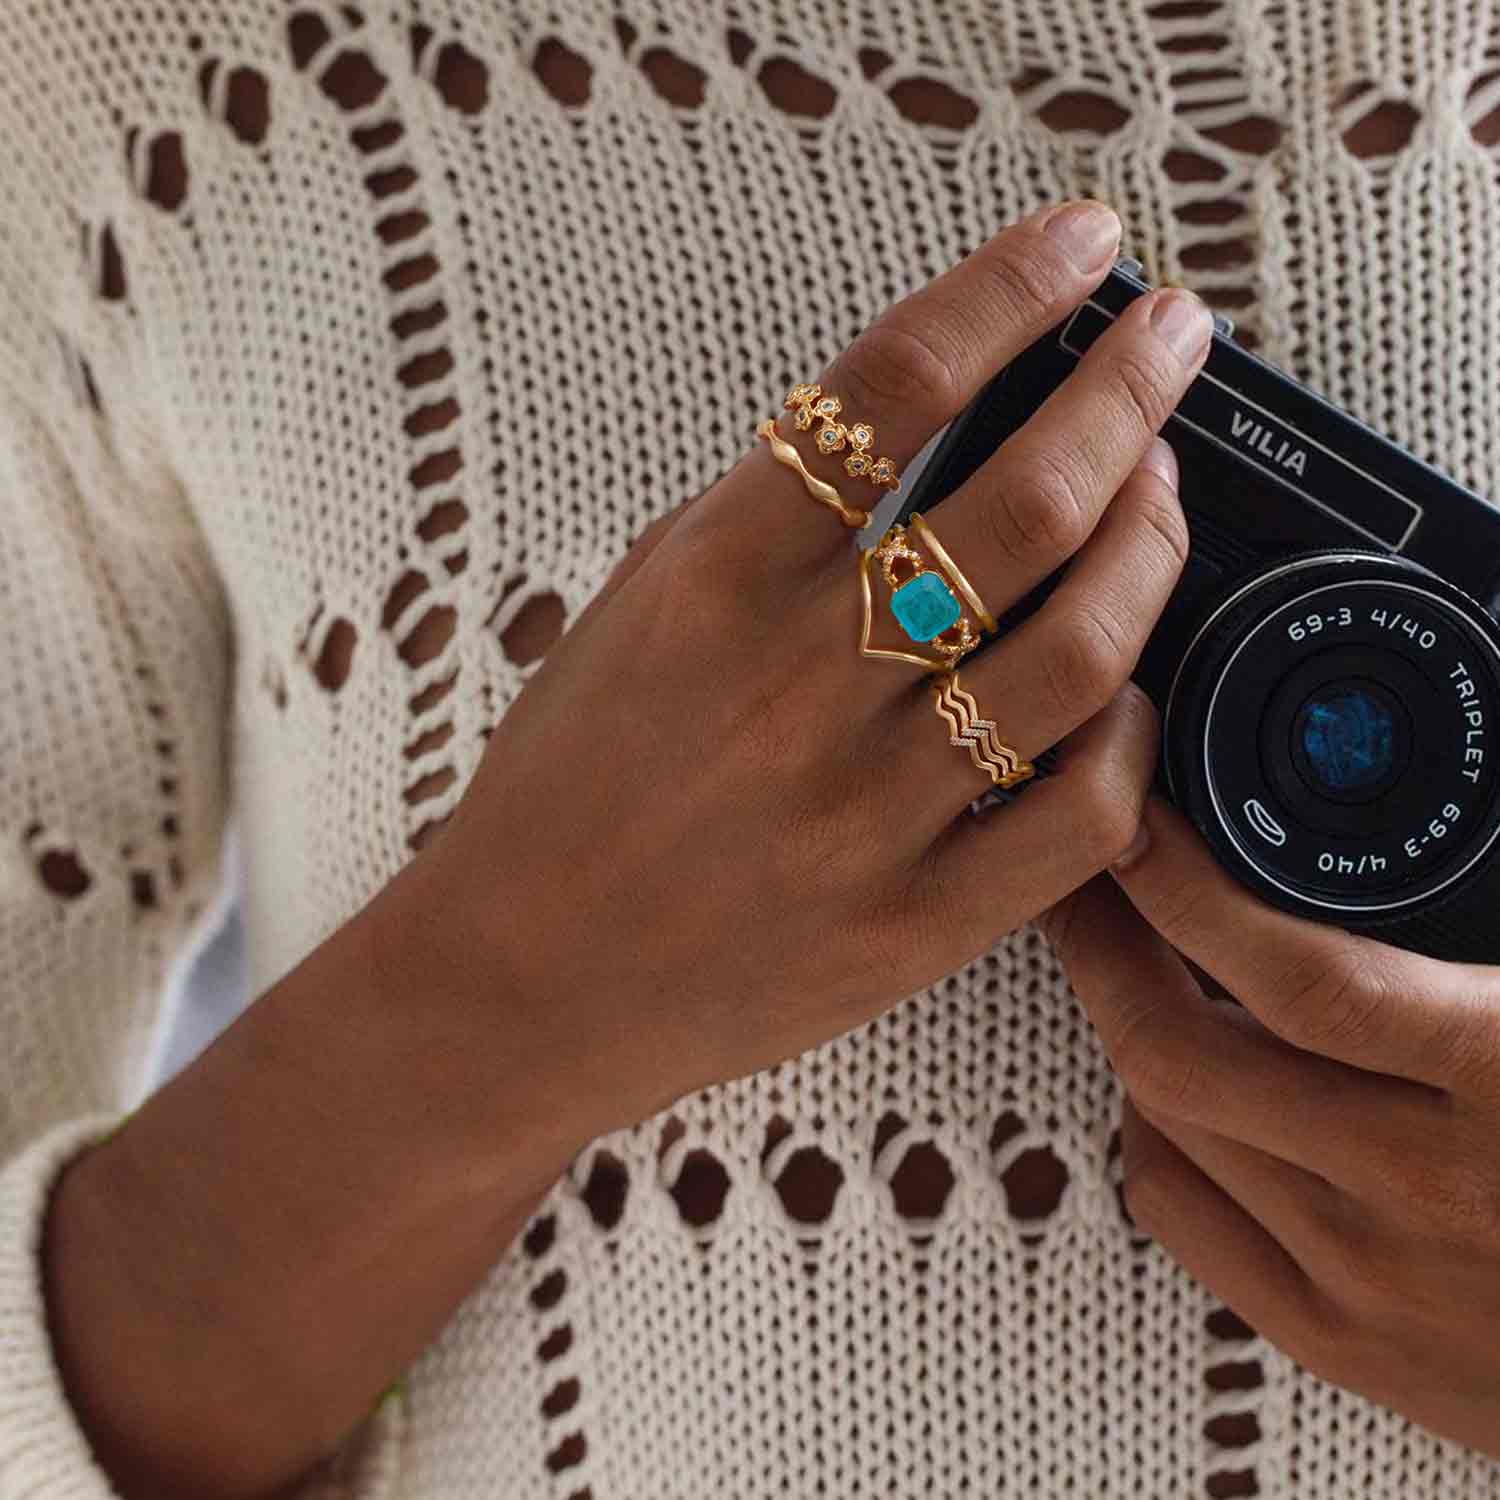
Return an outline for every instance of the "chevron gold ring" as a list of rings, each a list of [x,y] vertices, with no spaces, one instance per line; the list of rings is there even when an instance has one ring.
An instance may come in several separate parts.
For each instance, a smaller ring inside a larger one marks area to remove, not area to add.
[[[933,667],[952,669],[980,643],[980,637],[942,572],[929,569],[925,558],[912,545],[903,526],[891,525],[869,556],[877,564],[890,591],[890,606],[897,623],[912,641],[928,644],[936,654]],[[908,564],[911,574],[903,579],[896,576],[897,562]]]
[[[967,749],[975,766],[989,775],[995,786],[1008,789],[1035,776],[1035,768],[1031,763],[1022,761],[1018,754],[999,739],[995,722],[981,717],[974,698],[960,687],[958,673],[948,670],[932,683],[936,711],[947,723],[951,731],[950,744]]]

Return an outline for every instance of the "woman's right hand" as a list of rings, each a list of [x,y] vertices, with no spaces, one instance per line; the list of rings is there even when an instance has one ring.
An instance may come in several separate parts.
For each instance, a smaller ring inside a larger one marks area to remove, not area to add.
[[[852,533],[753,437],[737,465],[698,499],[651,527],[502,720],[449,828],[399,883],[420,894],[433,944],[460,949],[480,1035],[515,1044],[473,1048],[475,1097],[498,1082],[498,1058],[547,1055],[561,1060],[581,1139],[645,1116],[698,1086],[765,1067],[858,1025],[964,962],[1102,870],[1134,836],[1157,757],[1154,708],[1128,679],[1184,564],[1187,542],[1171,451],[1154,435],[1203,363],[1212,318],[1190,293],[1163,290],[1134,302],[1037,414],[929,517],[942,541],[996,615],[1071,557],[1066,578],[1037,615],[961,668],[963,686],[1023,758],[1062,742],[1058,772],[982,820],[959,816],[989,785],[937,716],[922,669],[859,655],[860,595]],[[1104,277],[1118,248],[1119,221],[1103,206],[1073,203],[1016,224],[876,320],[820,377],[851,419],[874,424],[878,451],[903,464],[1000,369],[1081,302]],[[811,469],[866,509],[879,494],[782,422]],[[385,964],[424,976],[446,970],[402,922]],[[877,577],[875,639],[900,640]]]

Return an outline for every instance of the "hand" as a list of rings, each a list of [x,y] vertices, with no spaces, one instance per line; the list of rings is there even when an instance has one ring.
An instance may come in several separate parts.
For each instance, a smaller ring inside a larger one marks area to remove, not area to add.
[[[1043,923],[1129,1094],[1123,1126],[1124,1192],[1132,1217],[1233,1310],[1316,1375],[1365,1395],[1452,1439],[1500,1457],[1500,968],[1446,963],[1287,915],[1259,901],[1226,875],[1180,812],[1153,798],[1145,822],[1145,850],[1058,904]],[[1190,960],[1244,1006],[1206,994],[1183,960]]]
[[[1096,344],[1070,379],[931,519],[941,539],[997,614],[1072,556],[1068,576],[1042,612],[962,668],[962,683],[1024,758],[1063,740],[1061,770],[988,819],[959,817],[990,782],[947,737],[920,668],[861,658],[854,536],[751,434],[757,412],[745,410],[746,453],[727,475],[642,541],[500,722],[450,826],[409,872],[430,922],[393,925],[388,962],[406,966],[425,1006],[442,990],[473,1019],[471,1098],[494,1098],[499,1068],[522,1058],[557,1060],[559,1102],[583,1140],[651,1113],[696,1088],[772,1064],[855,1026],[959,965],[1102,868],[1133,836],[1156,755],[1155,712],[1127,679],[1178,576],[1187,544],[1170,451],[1152,438],[1203,362],[1211,319],[1196,297],[1174,291],[1141,298]],[[1078,204],[1015,225],[877,320],[821,378],[851,418],[874,424],[878,450],[903,464],[1003,366],[1066,316],[1103,278],[1118,244],[1118,220],[1101,209],[1092,235],[1072,244],[1049,230],[1087,227]],[[781,427],[816,471],[866,506],[880,494],[816,452],[786,418]],[[901,642],[877,576],[877,640]]]

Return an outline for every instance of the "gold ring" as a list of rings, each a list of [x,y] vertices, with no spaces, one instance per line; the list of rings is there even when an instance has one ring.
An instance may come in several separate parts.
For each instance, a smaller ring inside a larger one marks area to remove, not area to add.
[[[774,418],[766,418],[757,426],[756,433],[768,441],[777,460],[798,472],[812,497],[837,512],[847,527],[861,529],[869,523],[869,512],[849,507],[835,488],[810,473],[807,469],[797,449],[777,433]]]
[[[930,672],[944,670],[948,664],[944,659],[924,656],[914,653],[873,647],[869,644],[873,620],[873,602],[870,578],[870,568],[876,548],[861,549],[858,563],[861,587],[863,619],[859,648],[861,656],[909,663],[922,667]]]
[[[927,569],[925,558],[909,543],[904,527],[895,524],[887,530],[872,555],[880,563],[884,580],[889,588],[892,613],[911,641],[930,644],[944,667],[951,669],[980,643],[980,638],[942,572]],[[911,577],[899,581],[894,572],[896,561],[910,563]]]
[[[894,489],[899,487],[900,479],[895,463],[887,457],[872,457],[875,436],[873,427],[863,422],[844,425],[837,420],[843,408],[839,397],[824,394],[819,384],[802,383],[794,386],[785,399],[783,409],[795,411],[794,425],[798,430],[807,431],[820,419],[824,425],[816,432],[814,440],[819,453],[832,456],[848,447],[852,450],[843,463],[845,472],[855,478],[864,477],[876,485]]]
[[[995,722],[980,717],[974,698],[960,687],[958,673],[950,670],[932,684],[936,711],[948,724],[951,731],[950,744],[967,749],[975,766],[990,776],[993,784],[1003,789],[1008,789],[1035,776],[1035,768],[999,739]]]
[[[998,630],[996,620],[986,607],[978,593],[944,548],[922,515],[914,512],[910,515],[908,523],[934,557],[939,567],[966,602],[986,633],[993,634]]]

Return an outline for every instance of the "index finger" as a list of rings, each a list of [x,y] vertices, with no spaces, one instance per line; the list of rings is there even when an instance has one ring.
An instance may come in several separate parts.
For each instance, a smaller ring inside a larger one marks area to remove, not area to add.
[[[1148,841],[1143,852],[1126,856],[1112,874],[1140,913],[1179,952],[1205,970],[1272,1031],[1295,1046],[1362,1068],[1448,1089],[1471,1074],[1475,1060],[1494,1055],[1500,1040],[1500,989],[1494,971],[1475,965],[1447,963],[1283,912],[1264,903],[1228,875],[1182,814],[1158,796],[1151,798],[1143,822]]]
[[[1050,206],[1000,231],[961,261],[884,311],[832,363],[820,380],[824,392],[842,400],[841,422],[867,422],[875,427],[875,451],[902,466],[916,455],[938,428],[955,417],[993,376],[1078,306],[1102,280],[1120,247],[1121,224],[1113,209],[1092,199]],[[810,467],[833,481],[841,473],[836,459],[813,453],[811,443],[802,443]]]

